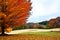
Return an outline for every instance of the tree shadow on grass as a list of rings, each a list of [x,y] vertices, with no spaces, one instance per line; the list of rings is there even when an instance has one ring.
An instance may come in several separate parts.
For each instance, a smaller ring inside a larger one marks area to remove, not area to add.
[[[0,36],[13,36],[13,34],[0,34]]]

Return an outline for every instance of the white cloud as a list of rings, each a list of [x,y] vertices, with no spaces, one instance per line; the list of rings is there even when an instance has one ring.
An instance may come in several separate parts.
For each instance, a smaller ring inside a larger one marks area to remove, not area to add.
[[[31,21],[35,20],[34,19],[38,20],[37,19],[40,15],[42,17],[46,15],[46,16],[49,15],[52,17],[51,15],[56,13],[60,13],[60,8],[59,10],[60,6],[59,7],[60,3],[59,0],[32,0],[32,8],[33,6],[31,13],[32,14],[28,20]]]

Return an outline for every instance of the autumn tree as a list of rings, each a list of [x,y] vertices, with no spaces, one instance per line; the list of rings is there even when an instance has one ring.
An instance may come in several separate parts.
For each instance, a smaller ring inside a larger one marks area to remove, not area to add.
[[[57,17],[56,20],[56,24],[55,22],[56,27],[60,28],[60,17]]]
[[[60,28],[60,17],[56,17],[58,18],[51,19],[49,20],[48,25],[50,28]]]
[[[50,28],[54,28],[56,20],[55,22],[55,19],[50,19],[48,23],[48,25]]]
[[[31,9],[31,4],[30,0],[0,0],[0,23],[2,34],[3,35],[5,35],[5,32],[9,32],[13,30],[12,29],[13,27],[17,27],[22,25],[26,23],[28,16],[29,18],[30,12],[29,12]]]

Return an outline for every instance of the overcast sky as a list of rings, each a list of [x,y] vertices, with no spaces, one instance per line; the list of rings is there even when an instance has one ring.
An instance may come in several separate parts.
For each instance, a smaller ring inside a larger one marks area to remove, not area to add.
[[[48,20],[52,18],[57,18],[55,17],[60,16],[60,0],[31,0],[32,4],[32,8],[30,17],[29,17],[27,22],[35,22],[33,23],[40,22],[46,20]]]

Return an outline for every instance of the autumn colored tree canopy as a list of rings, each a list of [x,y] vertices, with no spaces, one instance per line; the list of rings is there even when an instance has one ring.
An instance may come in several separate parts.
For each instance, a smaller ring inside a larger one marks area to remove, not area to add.
[[[50,28],[60,28],[60,17],[56,17],[58,18],[51,19],[49,20],[48,25]]]
[[[27,19],[29,16],[30,15],[29,12],[31,9],[31,4],[30,0],[0,0],[0,24],[1,28],[3,25],[5,29],[8,30],[13,28],[14,27],[20,26],[26,23]]]

